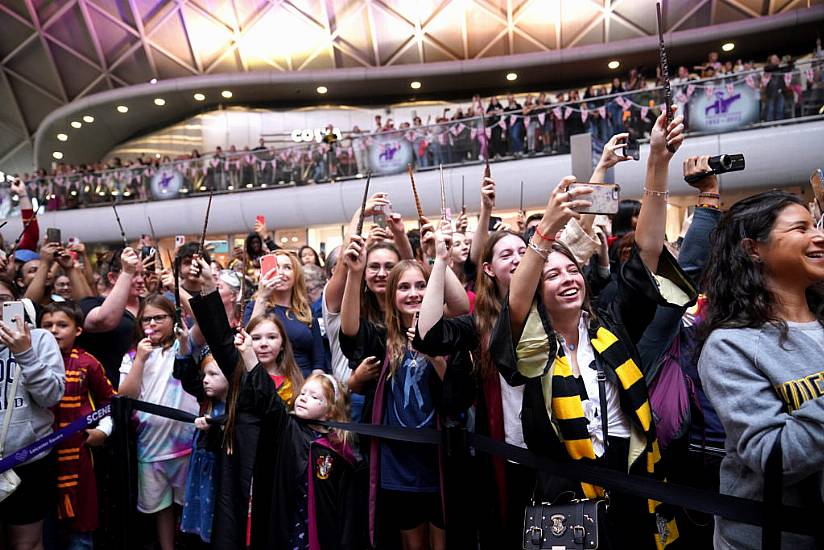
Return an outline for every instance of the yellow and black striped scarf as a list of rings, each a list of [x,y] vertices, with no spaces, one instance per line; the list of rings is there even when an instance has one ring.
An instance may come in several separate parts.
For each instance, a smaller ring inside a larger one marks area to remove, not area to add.
[[[662,475],[656,475],[655,467],[661,458],[644,376],[621,341],[609,330],[601,325],[590,337],[592,347],[607,367],[613,370],[619,382],[618,388],[622,404],[629,404],[634,412],[634,417],[644,434],[646,442],[645,455],[646,473],[657,479],[663,479]],[[568,358],[564,356],[562,346],[558,345],[551,375],[551,406],[550,416],[557,427],[563,444],[569,456],[576,461],[583,458],[594,460],[596,456],[589,434],[578,385],[572,371]],[[671,505],[649,500],[651,531],[655,533],[656,544],[659,549],[664,548],[678,538],[678,532],[674,517],[675,510]],[[601,487],[582,482],[583,493],[589,498],[596,498],[605,495]]]

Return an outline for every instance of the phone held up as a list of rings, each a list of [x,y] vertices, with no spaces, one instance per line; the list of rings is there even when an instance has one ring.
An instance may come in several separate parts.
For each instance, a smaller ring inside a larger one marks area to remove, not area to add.
[[[57,228],[47,228],[47,234],[46,239],[48,243],[61,243],[62,239],[61,230]]]
[[[268,273],[273,270],[276,272],[278,267],[277,258],[276,254],[268,254],[261,257],[260,260],[261,277],[265,276]]]
[[[3,303],[3,314],[2,321],[6,328],[13,330],[17,330],[15,319],[18,318],[25,321],[24,306],[22,301],[9,301]]]
[[[588,207],[576,209],[576,212],[590,214],[615,214],[619,211],[620,195],[620,186],[616,184],[586,183],[574,182],[567,187],[568,191],[574,189],[583,187],[590,188],[594,191],[591,194],[579,197],[583,200],[587,200],[592,204]]]

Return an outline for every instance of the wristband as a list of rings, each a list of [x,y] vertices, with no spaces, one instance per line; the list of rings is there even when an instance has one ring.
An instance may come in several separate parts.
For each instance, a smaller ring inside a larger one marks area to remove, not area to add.
[[[720,199],[720,194],[718,193],[706,192],[702,192],[697,196],[700,198]]]
[[[537,225],[535,227],[535,233],[541,240],[546,241],[555,241],[555,237],[548,237],[542,234],[539,229]]]
[[[652,196],[659,197],[666,199],[667,199],[669,195],[669,191],[662,191],[652,190],[645,187],[644,188],[644,194]]]
[[[702,203],[698,203],[700,204],[696,204],[696,208],[709,208],[719,210],[720,206],[716,204]]]
[[[552,249],[543,249],[539,247],[534,243],[530,240],[528,243],[528,248],[532,250],[536,253],[546,261]]]

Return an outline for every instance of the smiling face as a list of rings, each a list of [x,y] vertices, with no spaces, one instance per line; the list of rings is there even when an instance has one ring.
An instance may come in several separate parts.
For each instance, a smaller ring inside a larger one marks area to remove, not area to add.
[[[410,268],[400,275],[395,293],[394,305],[401,316],[411,316],[420,311],[421,304],[424,296],[427,284],[426,280],[421,272],[419,268]]]
[[[203,376],[203,384],[204,392],[207,397],[223,401],[225,400],[228,392],[228,381],[214,360],[210,356],[206,365],[202,368]]]
[[[765,276],[774,284],[802,285],[806,287],[824,280],[824,233],[816,228],[812,217],[807,209],[797,204],[792,204],[783,208],[776,218],[768,240],[757,244],[757,252],[764,264]]]
[[[580,310],[584,302],[586,290],[584,278],[577,265],[562,252],[554,251],[549,256],[544,266],[543,273],[543,280],[541,288],[543,302],[550,316],[553,317]]]
[[[281,281],[273,287],[275,291],[290,291],[294,285],[295,279],[294,267],[291,258],[288,254],[277,254],[277,269],[278,273],[281,277]]]
[[[55,279],[54,288],[54,292],[60,296],[67,300],[71,300],[71,282],[67,275],[60,275]]]
[[[324,420],[328,419],[331,406],[329,399],[320,380],[315,378],[309,380],[303,385],[299,394],[294,403],[294,411],[296,416],[302,419],[309,420]]]
[[[385,294],[387,284],[388,276],[393,267],[398,263],[399,259],[397,255],[394,251],[383,248],[379,248],[371,251],[367,257],[365,272],[365,280],[367,288],[380,298]]]
[[[272,321],[266,320],[260,323],[249,333],[252,340],[252,346],[258,360],[264,367],[275,364],[282,348],[283,342],[282,336],[276,325]]]
[[[83,330],[76,325],[73,319],[68,316],[65,312],[59,311],[52,313],[45,313],[41,321],[41,327],[45,330],[49,331],[55,338],[62,353],[66,354],[70,352],[76,339]]]
[[[526,246],[523,240],[515,235],[507,235],[499,240],[493,247],[492,258],[490,262],[484,262],[483,267],[485,273],[496,281],[499,296],[503,297],[509,289],[512,276],[519,264],[526,250]]]
[[[451,251],[453,263],[463,265],[467,260],[470,250],[471,241],[462,233],[454,233],[452,247]]]

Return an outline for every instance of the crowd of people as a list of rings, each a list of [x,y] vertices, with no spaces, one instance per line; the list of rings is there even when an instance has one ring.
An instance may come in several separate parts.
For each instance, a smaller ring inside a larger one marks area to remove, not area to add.
[[[406,232],[400,214],[384,214],[389,195],[376,192],[354,213],[343,244],[322,257],[308,246],[292,252],[278,247],[261,221],[228,266],[219,265],[198,242],[181,245],[168,266],[150,239],[110,252],[94,267],[82,242],[44,242],[24,184],[14,183],[27,224],[21,240],[0,261],[2,420],[11,426],[0,447],[5,457],[25,456],[21,450],[124,397],[176,409],[195,418],[193,423],[141,410],[117,424],[107,416],[13,466],[17,487],[0,495],[0,524],[11,548],[123,548],[445,549],[451,532],[461,532],[450,547],[499,549],[548,544],[550,530],[525,524],[525,509],[535,502],[554,508],[579,499],[609,502],[598,522],[599,539],[606,548],[710,548],[760,548],[760,528],[569,479],[479,452],[466,454],[459,470],[448,470],[439,446],[360,436],[328,421],[420,430],[457,426],[558,461],[582,463],[758,500],[764,491],[768,455],[782,456],[785,502],[820,506],[824,439],[824,397],[817,387],[824,344],[821,285],[824,280],[824,233],[799,197],[775,190],[744,199],[723,212],[719,186],[706,156],[683,158],[683,176],[695,176],[696,202],[690,223],[676,243],[665,240],[670,164],[685,139],[684,118],[660,115],[651,127],[643,201],[622,201],[612,216],[587,214],[593,188],[567,177],[550,193],[543,212],[519,217],[515,227],[490,229],[498,187],[488,164],[484,170],[477,224],[470,232],[468,215],[419,220],[419,230]],[[600,183],[611,166],[634,160],[621,154],[629,134],[611,135],[591,180]],[[820,548],[810,537],[786,533],[784,548]],[[121,479],[136,478],[136,499],[123,506]],[[111,440],[134,441],[131,451]],[[385,223],[367,223],[372,216],[385,216]]]
[[[173,158],[158,154],[81,166],[58,164],[53,170],[21,175],[33,196],[44,199],[44,209],[53,210],[125,201],[142,201],[214,191],[230,191],[333,181],[381,171],[370,151],[403,143],[411,149],[411,159],[416,169],[488,159],[517,158],[523,155],[568,154],[572,134],[589,133],[601,145],[613,134],[626,131],[634,139],[646,139],[663,102],[660,78],[641,67],[632,67],[624,79],[615,77],[611,82],[560,92],[521,95],[507,94],[502,102],[496,95],[483,102],[476,94],[467,106],[457,106],[425,120],[418,116],[398,124],[384,115],[375,115],[373,128],[354,127],[343,134],[329,125],[317,143],[285,147],[268,144],[262,137],[257,146],[218,148],[210,155],[196,151]],[[680,65],[672,79],[674,98],[684,108],[685,122],[689,130],[689,102],[697,89],[711,92],[743,79],[760,94],[760,121],[768,122],[816,113],[824,103],[824,84],[821,61],[824,56],[819,46],[810,63],[797,64],[790,56],[771,55],[763,64],[740,60],[720,62],[718,52],[711,52],[705,62],[692,68]],[[13,194],[0,202],[0,214],[15,206]],[[0,186],[0,192],[8,193],[8,188]]]

